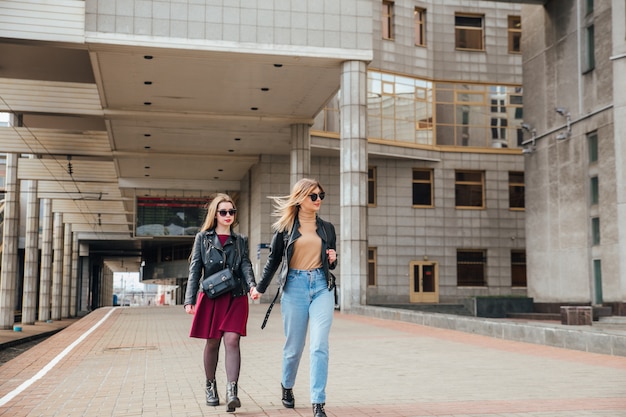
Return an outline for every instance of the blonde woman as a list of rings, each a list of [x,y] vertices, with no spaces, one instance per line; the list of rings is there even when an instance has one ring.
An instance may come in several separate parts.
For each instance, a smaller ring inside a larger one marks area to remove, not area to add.
[[[284,264],[279,277],[279,284],[282,288],[281,309],[284,331],[286,339],[283,349],[282,378],[282,404],[287,408],[295,408],[293,391],[299,364],[305,345],[308,327],[310,334],[310,396],[314,417],[325,417],[326,388],[328,372],[329,344],[328,340],[334,312],[334,282],[330,270],[335,268],[337,259],[335,230],[332,224],[317,216],[326,193],[317,180],[305,178],[295,184],[290,195],[275,198],[277,220],[273,225],[274,233],[270,247],[270,253],[258,285],[251,289],[251,298],[257,299],[264,293],[279,267]]]
[[[206,380],[206,405],[219,406],[219,398],[215,378],[220,344],[223,338],[225,349],[225,367],[227,378],[226,402],[228,412],[234,412],[236,408],[242,406],[238,397],[238,381],[241,362],[240,345],[240,337],[245,336],[249,310],[247,295],[250,288],[255,287],[255,280],[249,256],[248,239],[232,230],[236,222],[237,209],[231,197],[225,194],[217,194],[209,205],[205,221],[200,232],[196,235],[192,253],[190,257],[189,274],[184,305],[187,313],[194,315],[190,333],[190,337],[206,339],[203,358]],[[201,279],[219,271],[226,267],[231,268],[238,285],[236,289],[215,298],[209,298],[202,291],[198,297]]]

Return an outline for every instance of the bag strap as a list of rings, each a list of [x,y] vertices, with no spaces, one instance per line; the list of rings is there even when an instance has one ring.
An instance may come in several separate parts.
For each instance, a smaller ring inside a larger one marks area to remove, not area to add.
[[[277,292],[269,306],[266,312],[265,317],[261,326],[261,329],[264,329],[266,325],[274,305],[278,298],[279,294],[281,290],[281,288],[279,285]]]
[[[264,329],[270,316],[272,310],[279,296],[282,286],[279,285],[275,296],[274,297],[267,310],[263,321],[260,329]],[[283,258],[283,262],[286,262],[285,258],[287,249],[287,245],[285,245],[284,248]],[[283,239],[286,244],[287,242],[289,237],[283,236]]]

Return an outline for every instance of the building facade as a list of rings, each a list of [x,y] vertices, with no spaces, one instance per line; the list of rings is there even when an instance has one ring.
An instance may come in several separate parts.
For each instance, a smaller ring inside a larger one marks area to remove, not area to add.
[[[27,214],[6,218],[2,267],[3,321],[7,322],[22,295],[17,288],[50,286],[51,312],[63,316],[112,303],[111,271],[142,270],[145,281],[178,283],[183,290],[193,229],[189,207],[219,191],[237,196],[241,232],[250,236],[252,260],[259,272],[266,258],[272,223],[270,196],[287,194],[295,179],[306,175],[319,179],[328,193],[320,215],[334,223],[339,235],[339,278],[342,309],[358,304],[457,303],[470,296],[526,295],[525,163],[521,145],[531,136],[524,131],[526,92],[522,87],[521,8],[517,3],[481,1],[286,0],[269,4],[253,1],[133,1],[123,2],[55,0],[49,11],[38,0],[3,2],[0,16],[12,24],[1,32],[0,49],[12,64],[0,69],[1,111],[16,114],[12,127],[1,127],[0,150],[7,153],[7,209],[16,210],[27,183],[42,208],[42,230],[38,243],[21,238],[39,227],[26,223]],[[43,254],[35,273],[10,266],[29,259],[34,250]],[[161,219],[165,210],[176,217],[171,224]],[[39,319],[49,314],[37,309]]]
[[[523,49],[524,89],[526,106],[524,119],[530,126],[535,135],[526,141],[526,225],[528,268],[528,292],[537,302],[549,305],[572,303],[611,306],[613,314],[623,315],[626,292],[624,255],[626,248],[624,214],[624,196],[626,184],[623,162],[625,156],[623,135],[624,105],[622,95],[626,47],[624,28],[624,3],[619,1],[590,1],[571,2],[547,1],[544,7],[523,6],[522,11],[524,26]]]

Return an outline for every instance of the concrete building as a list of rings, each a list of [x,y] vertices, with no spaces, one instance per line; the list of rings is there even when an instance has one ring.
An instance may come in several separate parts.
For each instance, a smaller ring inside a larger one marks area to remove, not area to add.
[[[534,132],[534,137],[526,140],[526,225],[528,268],[528,293],[537,303],[549,306],[571,303],[611,307],[613,314],[624,315],[626,295],[626,184],[624,134],[625,113],[623,91],[626,78],[625,6],[623,1],[589,1],[567,2],[547,1],[543,7],[524,6],[521,11],[524,30],[522,46],[524,61],[524,120]]]
[[[271,235],[271,201],[266,197],[287,194],[293,182],[304,175],[319,179],[328,193],[320,215],[334,223],[339,235],[340,304],[345,311],[358,304],[458,303],[471,296],[526,295],[525,165],[534,159],[523,157],[521,145],[531,137],[521,126],[530,119],[522,105],[529,100],[522,88],[521,7],[517,2],[372,0],[194,1],[11,0],[0,3],[0,53],[4,57],[0,73],[0,111],[14,114],[12,127],[0,127],[0,151],[7,153],[4,236],[0,282],[0,327],[11,326],[16,308],[28,321],[71,316],[112,302],[112,272],[141,271],[145,281],[185,285],[191,240],[203,216],[202,206],[218,190],[237,196],[241,232],[248,235],[257,272],[263,265]],[[542,7],[526,6],[531,17]]]

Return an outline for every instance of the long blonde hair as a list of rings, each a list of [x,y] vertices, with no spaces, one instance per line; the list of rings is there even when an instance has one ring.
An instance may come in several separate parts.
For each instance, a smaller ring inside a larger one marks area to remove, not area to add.
[[[233,207],[236,211],[236,206],[233,200],[229,195],[222,193],[217,193],[214,197],[209,204],[207,208],[207,212],[206,217],[202,226],[200,230],[205,231],[214,228],[216,225],[216,217],[218,209],[219,204],[223,202],[228,202],[232,204]],[[237,216],[236,214],[231,228],[238,223]]]
[[[288,196],[272,197],[268,197],[274,200],[275,206],[273,216],[279,217],[272,225],[273,230],[279,232],[286,231],[290,232],[298,212],[299,206],[316,188],[320,188],[320,192],[324,192],[323,188],[317,180],[308,178],[303,178],[294,184],[291,192]]]

